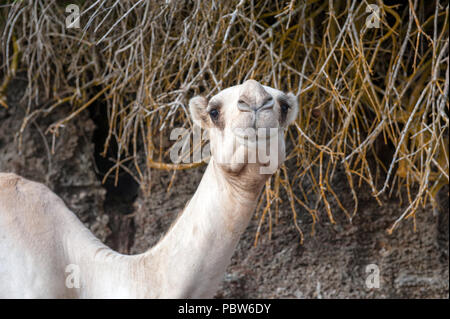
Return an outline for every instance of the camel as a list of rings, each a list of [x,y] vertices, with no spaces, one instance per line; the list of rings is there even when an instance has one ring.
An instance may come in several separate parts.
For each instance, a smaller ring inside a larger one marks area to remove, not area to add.
[[[198,95],[190,99],[189,108],[193,122],[208,131],[212,155],[196,192],[167,232],[158,243],[142,254],[126,255],[114,251],[97,239],[66,206],[59,197],[42,184],[30,181],[11,173],[0,173],[0,298],[212,298],[218,288],[240,237],[248,225],[263,187],[271,174],[260,170],[269,164],[260,160],[248,161],[255,149],[248,146],[258,140],[264,143],[270,140],[277,144],[277,168],[285,159],[284,131],[295,120],[298,110],[297,98],[293,95],[261,84],[253,79],[223,90],[209,99]],[[250,143],[232,142],[238,137],[242,139],[242,129],[274,129],[281,134],[254,134],[245,138]]]

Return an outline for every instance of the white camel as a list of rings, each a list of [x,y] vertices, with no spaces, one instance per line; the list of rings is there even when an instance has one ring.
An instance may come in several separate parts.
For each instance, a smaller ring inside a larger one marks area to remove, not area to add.
[[[212,155],[203,177],[194,195],[167,233],[156,245],[144,253],[136,255],[124,255],[111,250],[96,238],[65,205],[61,199],[42,184],[32,182],[11,173],[0,173],[0,297],[5,298],[210,298],[216,292],[240,237],[247,226],[255,208],[257,199],[269,175],[259,170],[268,164],[260,161],[252,162],[248,160],[254,150],[245,143],[232,143],[244,128],[262,129],[275,128],[281,133],[274,139],[278,144],[278,166],[285,160],[284,130],[297,116],[298,106],[296,96],[260,84],[252,79],[242,84],[223,90],[209,100],[203,97],[194,97],[189,102],[192,119],[195,123],[208,130]],[[274,140],[273,134],[261,134],[256,137],[262,141]],[[239,155],[244,154],[245,161],[238,161]],[[246,138],[251,142],[254,136]],[[219,151],[221,160],[217,160]]]

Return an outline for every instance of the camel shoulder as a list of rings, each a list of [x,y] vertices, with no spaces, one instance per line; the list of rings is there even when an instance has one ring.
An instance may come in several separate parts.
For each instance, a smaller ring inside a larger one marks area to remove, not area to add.
[[[5,190],[6,188],[15,187],[19,181],[24,180],[26,180],[25,179],[14,173],[6,173],[0,172],[0,190]]]
[[[0,207],[8,208],[11,207],[18,208],[20,207],[37,208],[41,206],[46,206],[50,203],[59,203],[63,201],[51,191],[48,187],[41,183],[32,181],[13,173],[0,173]]]
[[[4,193],[13,191],[14,192],[30,191],[39,193],[46,192],[51,192],[46,186],[40,183],[29,180],[14,173],[0,173],[0,193]]]

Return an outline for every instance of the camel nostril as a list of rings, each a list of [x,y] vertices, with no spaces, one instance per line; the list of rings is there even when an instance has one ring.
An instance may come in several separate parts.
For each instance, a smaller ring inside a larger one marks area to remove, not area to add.
[[[240,111],[247,112],[257,112],[259,111],[273,108],[274,104],[274,101],[272,97],[267,97],[260,105],[259,103],[255,103],[255,101],[249,102],[243,99],[239,99],[237,103],[237,106]]]
[[[254,109],[249,106],[245,101],[241,100],[239,100],[237,104],[238,109],[243,112],[250,112],[254,110]]]
[[[266,99],[263,104],[259,106],[256,110],[259,111],[265,110],[273,108],[274,104],[274,101],[272,97],[270,97]]]

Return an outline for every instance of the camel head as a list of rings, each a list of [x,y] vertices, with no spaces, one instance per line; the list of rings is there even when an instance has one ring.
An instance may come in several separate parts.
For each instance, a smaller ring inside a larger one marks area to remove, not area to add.
[[[296,119],[298,108],[297,98],[291,93],[285,93],[279,90],[263,85],[253,80],[249,80],[241,84],[223,90],[208,100],[201,96],[196,96],[189,101],[190,111],[194,123],[207,130],[209,134],[211,155],[218,166],[226,172],[233,174],[239,174],[246,172],[253,175],[258,174],[266,177],[271,175],[281,165],[285,158],[284,130]]]

